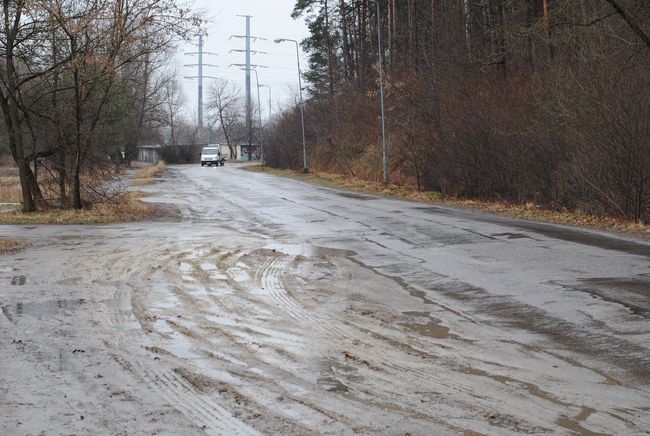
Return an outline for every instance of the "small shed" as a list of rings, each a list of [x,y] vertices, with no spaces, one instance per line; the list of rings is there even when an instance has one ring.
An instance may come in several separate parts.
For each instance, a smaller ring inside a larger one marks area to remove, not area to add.
[[[230,160],[238,160],[245,161],[249,160],[249,150],[252,150],[252,160],[260,160],[260,149],[259,145],[253,145],[249,147],[247,144],[238,144],[232,146],[236,154],[236,157],[231,156],[229,146],[226,144],[220,144],[220,149],[223,156]]]
[[[161,160],[161,150],[162,146],[158,144],[152,145],[142,145],[137,147],[138,151],[137,160],[143,162],[155,164]]]

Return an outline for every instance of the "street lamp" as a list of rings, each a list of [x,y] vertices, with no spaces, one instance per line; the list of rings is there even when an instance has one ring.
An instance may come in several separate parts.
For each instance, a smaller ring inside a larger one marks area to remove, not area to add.
[[[262,84],[260,84],[259,87],[263,87],[268,88],[269,92],[269,101],[268,99],[269,104],[268,121],[270,121],[272,112],[272,90],[270,85]]]
[[[259,88],[265,87],[269,89],[269,113],[268,118],[270,121],[271,111],[271,89],[270,85],[260,84],[257,81],[258,98],[258,102],[260,117],[260,146],[262,143],[262,122],[261,107],[261,103],[259,95]],[[265,163],[264,158],[263,147],[261,146],[261,163],[263,167]]]
[[[275,43],[290,42],[295,43],[297,60],[298,72],[299,87],[300,105],[301,123],[302,133],[303,155],[303,172],[307,174],[308,170],[306,148],[305,134],[304,119],[304,106],[302,92],[301,75],[299,53],[299,46],[297,40],[289,39],[279,38],[274,40]]]
[[[383,183],[388,185],[387,151],[385,128],[384,92],[383,79],[383,60],[381,44],[381,27],[379,9],[379,4],[377,0],[369,0],[374,3],[375,3],[377,15],[377,27],[378,49],[379,62],[380,82],[380,93],[381,115],[382,139],[383,161]]]
[[[259,132],[260,154],[260,162],[263,167],[264,164],[264,154],[262,134],[263,134],[262,129],[261,101],[260,96],[260,89],[259,78],[257,70],[253,69],[254,73],[255,72],[258,101],[259,128]]]

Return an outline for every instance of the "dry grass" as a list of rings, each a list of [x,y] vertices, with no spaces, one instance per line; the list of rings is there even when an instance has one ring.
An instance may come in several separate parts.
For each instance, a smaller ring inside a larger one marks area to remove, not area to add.
[[[4,175],[8,173],[11,174],[10,172],[1,171],[0,174],[0,202],[11,203],[16,203],[21,201],[22,197],[22,194],[19,177],[12,175]]]
[[[162,215],[161,208],[146,204],[139,199],[144,195],[140,192],[124,192],[115,197],[111,197],[110,200],[102,201],[82,210],[61,209],[57,208],[43,209],[33,213],[26,214],[19,211],[12,211],[0,213],[0,224],[92,224],[139,221],[157,218]],[[16,169],[9,167],[1,167],[0,172],[0,202],[20,203],[22,199],[20,184]],[[154,176],[166,168],[165,162],[160,162],[156,165],[148,165],[135,175],[136,179],[134,185],[143,185],[155,183]],[[44,194],[50,192],[46,190]]]
[[[145,168],[141,171],[136,174],[132,177],[139,180],[135,181],[141,185],[156,183],[154,177],[166,169],[166,165],[164,161],[159,161],[156,165],[152,165]]]
[[[96,204],[89,208],[80,210],[58,209],[41,210],[33,213],[23,213],[19,211],[14,211],[0,214],[0,224],[96,224],[139,221],[156,218],[161,215],[160,210],[141,201],[142,193],[133,191],[122,194],[110,202]]]
[[[17,242],[10,240],[4,240],[0,239],[0,255],[8,254],[13,253],[21,249],[22,245]]]
[[[385,186],[381,183],[364,180],[338,174],[311,172],[307,174],[290,170],[281,170],[258,166],[247,166],[246,170],[257,172],[263,172],[292,178],[330,187],[365,193],[370,193],[386,197],[444,206],[467,209],[535,221],[613,231],[646,237],[650,237],[650,225],[639,224],[618,218],[597,216],[578,211],[558,211],[540,207],[532,203],[520,204],[508,202],[490,200],[466,199],[448,196],[435,192],[422,192],[409,185],[391,185]]]

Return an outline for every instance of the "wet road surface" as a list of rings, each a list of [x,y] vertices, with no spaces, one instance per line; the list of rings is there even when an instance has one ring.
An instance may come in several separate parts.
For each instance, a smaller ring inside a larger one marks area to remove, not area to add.
[[[648,434],[650,423],[650,244],[608,235],[339,191],[243,170],[234,164],[226,167],[172,166],[158,184],[146,188],[150,201],[164,203],[178,211],[179,221],[93,226],[2,226],[0,236],[26,239],[30,246],[16,255],[0,257],[1,345],[0,434],[194,434],[315,433],[338,434]]]

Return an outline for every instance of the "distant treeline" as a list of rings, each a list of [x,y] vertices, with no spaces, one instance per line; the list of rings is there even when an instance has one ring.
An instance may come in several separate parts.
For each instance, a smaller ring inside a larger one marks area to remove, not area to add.
[[[384,63],[390,180],[455,195],[496,198],[619,216],[638,221],[650,221],[650,1],[638,0],[378,0]],[[365,0],[297,0],[293,17],[305,17],[311,34],[301,44],[309,54],[309,69],[304,74],[311,92],[305,107],[309,163],[314,168],[338,171],[381,180],[381,145],[376,2]],[[266,136],[266,158],[272,166],[302,168],[302,148],[298,109],[294,108],[276,117]]]

